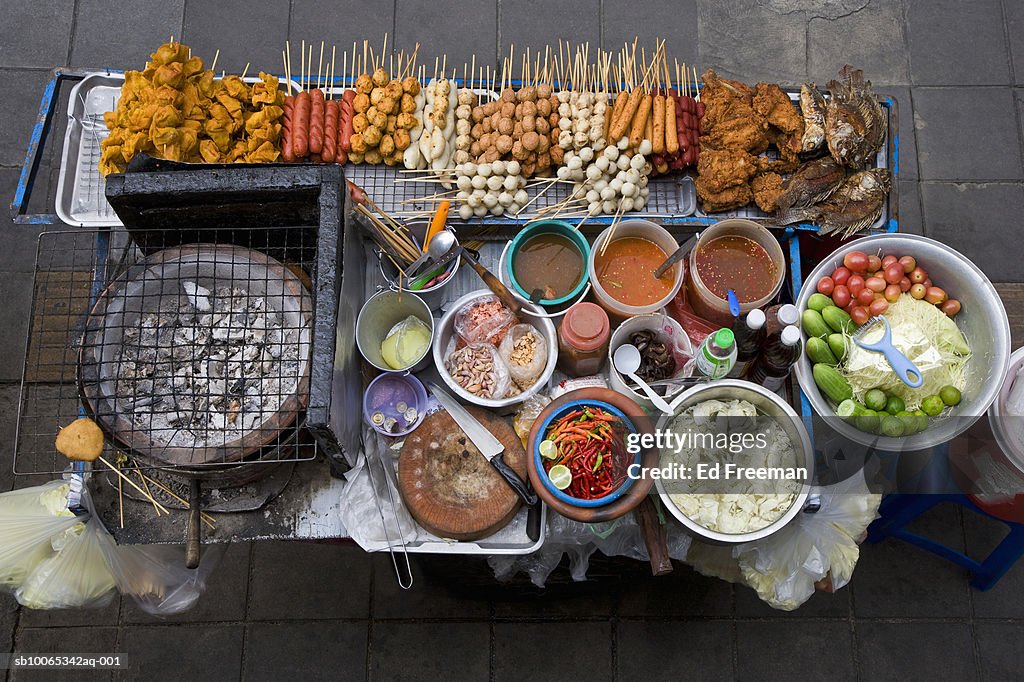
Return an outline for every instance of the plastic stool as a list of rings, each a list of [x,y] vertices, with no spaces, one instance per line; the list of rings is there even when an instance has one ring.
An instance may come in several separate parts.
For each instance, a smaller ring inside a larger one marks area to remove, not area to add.
[[[875,544],[889,537],[896,537],[964,567],[974,575],[970,585],[981,591],[990,590],[1024,553],[1024,524],[1012,523],[996,517],[977,506],[965,494],[930,494],[926,495],[895,494],[884,497],[879,510],[881,517],[872,523],[868,530],[867,543]],[[941,503],[953,503],[980,515],[1002,523],[1010,528],[1010,532],[990,554],[981,563],[958,551],[905,529],[907,524]]]

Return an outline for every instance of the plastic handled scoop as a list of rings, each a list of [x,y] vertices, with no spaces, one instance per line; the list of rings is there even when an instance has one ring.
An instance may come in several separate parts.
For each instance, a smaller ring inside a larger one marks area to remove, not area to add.
[[[734,318],[738,318],[741,313],[740,305],[737,295],[733,289],[727,289],[727,299],[730,313]]]
[[[442,200],[439,205],[425,235],[422,251],[426,254],[434,237],[439,234],[444,227],[445,227],[450,208],[450,200]]]
[[[407,275],[410,279],[416,277],[428,261],[437,261],[450,251],[455,244],[456,240],[454,235],[451,231],[443,230],[431,239],[424,253],[417,260],[412,263],[406,271]]]
[[[908,386],[912,388],[919,388],[923,383],[923,377],[918,367],[903,353],[892,344],[892,334],[888,319],[883,316],[875,316],[862,325],[852,337],[854,342],[863,349],[883,354],[897,376]],[[883,333],[879,340],[869,343],[864,341],[864,337],[879,324],[883,326]]]
[[[660,411],[671,414],[672,408],[655,390],[636,374],[641,364],[641,357],[639,349],[631,344],[623,344],[617,348],[613,356],[613,363],[616,370],[632,379]]]

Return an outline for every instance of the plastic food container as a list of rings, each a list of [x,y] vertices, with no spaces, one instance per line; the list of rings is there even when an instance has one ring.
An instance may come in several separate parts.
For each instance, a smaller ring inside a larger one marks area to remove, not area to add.
[[[731,326],[732,319],[727,300],[720,298],[707,289],[701,280],[696,267],[697,252],[705,245],[714,239],[726,236],[738,236],[748,238],[764,247],[767,251],[775,267],[776,279],[770,293],[761,299],[740,304],[741,315],[765,305],[777,296],[783,284],[786,268],[785,255],[778,241],[770,231],[752,221],[743,219],[728,219],[716,223],[702,232],[695,247],[690,253],[686,279],[687,293],[687,301],[697,315],[711,322],[724,326]]]
[[[424,386],[416,377],[409,374],[386,373],[378,376],[369,385],[364,394],[362,407],[365,421],[376,431],[384,435],[393,436],[403,436],[412,432],[423,421],[428,403],[428,397]],[[387,420],[392,419],[397,421],[398,428],[394,430],[386,430],[385,423],[376,423],[381,419]],[[411,416],[410,410],[415,410],[415,418],[410,421],[406,417]],[[379,415],[376,421],[374,415]]]
[[[613,321],[621,321],[637,315],[656,312],[667,305],[676,295],[683,282],[683,266],[678,263],[672,266],[671,272],[674,272],[674,282],[671,290],[664,298],[646,306],[630,306],[619,301],[603,288],[598,280],[595,267],[596,256],[600,253],[604,241],[614,228],[614,239],[625,237],[636,237],[645,239],[658,245],[668,257],[680,246],[675,238],[665,229],[650,221],[638,219],[620,221],[617,225],[608,228],[597,237],[591,250],[588,262],[588,273],[596,301],[606,310]]]
[[[357,317],[355,329],[356,342],[361,354],[371,365],[384,372],[408,371],[417,372],[427,367],[430,360],[430,344],[428,344],[420,358],[409,367],[398,369],[390,367],[381,355],[381,346],[392,328],[411,314],[423,321],[430,330],[432,342],[436,336],[433,317],[427,304],[419,297],[411,293],[383,290],[369,298],[364,304]]]
[[[607,313],[598,305],[587,302],[582,302],[575,305],[566,313],[558,330],[559,360],[560,366],[565,373],[577,377],[597,374],[601,369],[608,351],[610,323]]]
[[[631,318],[618,327],[612,335],[608,349],[609,373],[609,382],[611,388],[629,397],[650,413],[657,410],[651,400],[643,393],[630,387],[631,381],[616,370],[612,358],[616,349],[630,340],[630,336],[636,331],[647,330],[655,332],[659,340],[665,341],[675,349],[676,371],[672,378],[689,376],[692,370],[687,371],[687,365],[691,365],[694,353],[692,343],[680,324],[665,313],[652,313]],[[682,392],[687,387],[680,385],[676,387],[670,387],[665,396],[670,403],[672,397]]]
[[[455,316],[464,306],[478,298],[494,295],[488,288],[471,292],[453,302],[437,325],[433,339],[433,358],[437,371],[447,388],[463,402],[493,409],[503,414],[507,414],[525,400],[547,386],[556,366],[558,351],[557,335],[554,326],[550,320],[542,318],[529,318],[521,320],[533,325],[544,338],[547,345],[548,358],[545,368],[537,382],[532,386],[518,395],[501,399],[487,399],[478,397],[465,390],[453,380],[445,369],[445,359],[450,345],[456,336],[455,327]],[[540,312],[539,306],[526,303],[523,307],[532,312]]]
[[[581,266],[585,266],[590,257],[590,246],[585,236],[572,225],[562,221],[550,220],[543,220],[529,224],[519,232],[502,255],[502,263],[508,274],[512,290],[520,299],[528,301],[532,292],[524,289],[516,279],[514,264],[520,250],[527,241],[541,234],[555,234],[566,238],[576,246],[581,256]],[[588,271],[583,269],[579,283],[568,294],[556,299],[543,299],[538,303],[546,309],[558,308],[579,298],[588,285]]]

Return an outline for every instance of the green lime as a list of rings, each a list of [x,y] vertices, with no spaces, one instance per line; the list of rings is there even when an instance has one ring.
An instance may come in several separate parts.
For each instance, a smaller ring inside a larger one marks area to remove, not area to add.
[[[564,490],[569,487],[572,481],[572,474],[568,467],[560,464],[551,467],[548,473],[549,478],[554,486],[559,490]]]
[[[885,408],[885,411],[891,415],[895,415],[900,412],[906,409],[904,400],[895,395],[887,397]]]
[[[938,395],[932,395],[927,397],[922,401],[921,408],[926,415],[931,416],[938,416],[944,408],[944,400]]]
[[[947,385],[940,389],[939,395],[944,404],[948,406],[955,406],[959,404],[961,400],[961,392],[955,387],[951,385]]]
[[[895,415],[900,420],[903,425],[903,431],[904,435],[913,435],[917,430],[917,421],[914,414],[906,410],[902,410]]]
[[[916,418],[916,431],[921,432],[927,429],[929,425],[929,416],[922,410],[918,409],[913,412]]]
[[[880,431],[882,435],[890,437],[898,437],[903,435],[904,431],[904,425],[901,419],[891,415],[882,417],[880,425]]]
[[[863,412],[864,408],[860,406],[852,399],[846,399],[836,407],[836,415],[848,421],[851,420],[859,414]]]
[[[864,401],[866,406],[871,409],[877,411],[885,411],[886,407],[887,397],[883,390],[875,388],[870,390],[865,394]]]
[[[539,453],[543,458],[553,460],[557,458],[558,454],[557,445],[551,440],[544,440],[539,445]]]
[[[880,425],[880,416],[875,410],[869,409],[865,409],[863,414],[856,416],[854,422],[856,427],[861,431],[868,433],[877,433]]]

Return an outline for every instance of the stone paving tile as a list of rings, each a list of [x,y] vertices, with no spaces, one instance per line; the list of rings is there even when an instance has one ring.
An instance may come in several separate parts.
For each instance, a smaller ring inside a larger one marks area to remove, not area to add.
[[[323,623],[255,624],[247,626],[243,674],[244,680],[275,682],[279,680],[364,680],[366,664],[368,625],[364,622],[327,622]]]
[[[453,592],[450,585],[445,584],[432,574],[424,574],[416,557],[413,561],[414,587],[410,590],[403,590],[398,584],[389,553],[375,553],[372,557],[374,575],[373,584],[373,605],[372,610],[374,619],[458,619],[487,620],[491,612],[488,601],[463,597]],[[463,557],[451,557],[455,561],[461,561]]]
[[[531,55],[539,48],[542,52],[548,45],[556,49],[560,40],[568,40],[573,46],[582,45],[589,41],[591,48],[591,56],[595,54],[601,39],[599,0],[548,0],[544,2],[500,2],[498,17],[498,60],[508,56],[510,45],[514,45],[517,78],[521,62],[521,56],[527,48],[531,48]],[[653,48],[653,36],[648,41],[648,48]]]
[[[622,47],[624,42],[632,43],[635,36],[647,33],[644,27],[651,27],[650,32],[666,40],[665,49],[670,61],[670,70],[674,79],[673,60],[696,66],[699,71],[702,65],[698,64],[698,3],[694,0],[678,0],[669,5],[655,0],[604,0],[602,4],[602,40],[604,49],[616,51]]]
[[[496,619],[553,619],[558,620],[582,618],[609,618],[615,610],[616,602],[616,591],[608,586],[594,586],[569,595],[563,594],[540,593],[529,597],[516,597],[509,594],[506,599],[499,593],[494,600],[494,613]]]
[[[447,679],[472,680],[487,679],[490,662],[489,625],[484,623],[375,623],[371,632],[369,679],[394,681],[415,680],[428,680],[434,682]]]
[[[32,293],[32,277],[25,273],[0,272],[0,300],[4,301],[4,312],[7,319],[0,329],[0,347],[8,349],[0,359],[0,381],[21,381],[24,362],[24,350],[30,316]]]
[[[253,565],[249,596],[248,620],[258,620],[367,618],[369,614],[371,559],[358,547],[318,543],[269,541],[256,543],[253,555]]]
[[[151,53],[174,36],[175,40],[181,40],[182,20],[185,0],[79,0],[71,57],[71,66],[120,69],[142,69]],[[111,39],[111,25],[118,27],[116,40]],[[206,59],[213,59],[205,55],[200,54]]]
[[[848,622],[792,620],[769,624],[757,622],[736,624],[737,640],[737,678],[742,679],[827,679],[854,680],[852,638]]]
[[[752,84],[760,80],[798,86],[806,77],[806,54],[807,46],[805,24],[802,15],[786,15],[781,3],[766,3],[755,0],[737,0],[731,3],[703,2],[699,5],[698,28],[701,68],[714,68],[719,75],[736,78]],[[766,37],[757,40],[756,35]]]
[[[1009,44],[1014,74],[1015,84],[1024,84],[1024,3],[1012,1],[1003,3],[1003,9],[1007,35],[1009,36]]]
[[[736,678],[733,666],[733,624],[720,621],[645,622],[622,621],[617,624],[616,672],[619,680],[624,682],[658,680],[673,682],[680,680],[730,680]]]
[[[1021,264],[1018,249],[1006,249],[1006,227],[1017,224],[1019,216],[1024,212],[1024,188],[1018,184],[990,183],[986,184],[925,182],[921,184],[922,204],[924,213],[925,235],[952,245],[981,268],[993,282],[1021,281]]]
[[[1024,562],[1019,561],[993,588],[987,591],[972,590],[971,595],[975,618],[1024,618],[1024,601],[1019,596],[1024,593]],[[963,513],[966,539],[966,554],[979,561],[983,561],[1007,533],[1007,526],[999,522],[965,510]]]
[[[292,2],[289,34],[293,79],[298,80],[301,40],[317,46],[314,61],[318,61],[320,40],[326,42],[325,54],[329,55],[332,44],[337,47],[335,69],[338,76],[342,76],[344,62],[343,55],[347,51],[349,68],[352,69],[352,43],[357,40],[356,54],[362,59],[362,40],[368,40],[376,51],[380,52],[385,31],[389,34],[388,48],[390,52],[393,42],[396,49],[407,48],[411,50],[414,46],[401,44],[395,40],[394,2],[372,3],[365,0],[302,0],[302,2]],[[285,47],[282,40],[282,45],[277,46],[278,54],[274,71],[279,74],[282,70],[280,51]],[[432,37],[416,36],[415,40],[433,42]]]
[[[565,680],[569,679],[592,680],[612,679],[613,671],[611,623],[538,623],[494,624],[494,660],[493,679],[497,682],[509,680]]]
[[[450,76],[453,68],[457,68],[458,77],[463,78],[463,65],[471,63],[472,57],[476,55],[477,68],[496,65],[498,9],[496,0],[464,0],[457,5],[458,21],[471,30],[460,31],[457,40],[444,40],[440,38],[452,30],[454,18],[450,12],[439,10],[438,3],[427,0],[397,0],[395,30],[393,34],[395,47],[410,52],[417,42],[421,43],[417,63],[426,66],[427,73],[432,75],[436,57],[447,55],[447,71]],[[516,44],[518,64],[521,64],[520,45]],[[517,66],[516,75],[520,73],[521,66]]]
[[[50,68],[66,64],[75,4],[74,0],[13,0],[4,4],[3,11],[4,18],[0,25],[0,65],[7,67],[35,67]]]
[[[651,577],[623,587],[619,602],[618,613],[621,617],[661,617],[732,616],[732,600],[733,585],[725,581],[701,575],[689,567],[677,563],[672,574],[659,577]]]
[[[77,627],[90,627],[115,626],[119,623],[120,596],[115,594],[111,602],[99,608],[92,608],[57,610],[35,610],[27,608],[22,608],[20,618],[20,628]]]
[[[776,618],[789,619],[812,618],[848,618],[851,612],[851,589],[847,586],[834,593],[816,592],[795,611],[784,611],[773,608],[763,601],[752,588],[736,586],[736,605],[735,610],[737,618]]]
[[[1001,84],[1010,82],[1009,61],[999,0],[980,0],[967,4],[954,0],[908,0],[907,15],[907,29],[912,81],[916,85],[965,84]],[[968,42],[971,49],[963,49]]]
[[[989,623],[983,622],[974,624],[974,634],[979,652],[981,678],[987,680],[1007,680],[1019,678],[1024,665],[1024,648],[1020,644],[1024,639],[1024,623]]]
[[[864,69],[867,78],[876,84],[901,84],[910,82],[903,5],[899,2],[861,3],[861,8],[838,17],[816,16],[809,19],[807,31],[807,56],[809,77],[820,85],[835,77],[840,68],[848,64]]]
[[[183,680],[240,679],[244,627],[240,625],[216,625],[192,624],[188,626],[130,626],[122,629],[118,650],[127,658],[128,670],[115,672],[115,679],[179,682]]]
[[[26,150],[39,108],[40,98],[46,84],[50,79],[50,73],[46,71],[34,71],[0,68],[0,88],[5,92],[25,92],[24,96],[0,98],[0,120],[4,121],[4,125],[0,128],[0,166],[21,166],[25,160]],[[13,196],[2,202],[8,205]]]
[[[7,652],[13,650],[15,629],[17,623],[18,613],[18,604],[12,595],[4,593],[0,595],[0,652]]]
[[[261,70],[279,73],[283,70],[281,54],[288,36],[289,2],[285,0],[264,0],[260,2],[249,2],[245,0],[221,0],[217,2],[207,2],[200,0],[187,0],[185,9],[182,40],[209,65],[220,48],[217,70],[240,74],[249,62],[248,75],[257,75]],[[293,46],[293,64],[298,64],[298,57]]]
[[[21,627],[14,651],[24,653],[77,655],[100,654],[116,653],[117,628],[111,627],[79,628],[52,628],[38,629]],[[17,682],[36,680],[51,682],[61,681],[111,679],[112,671],[83,669],[47,670],[16,670],[11,672],[10,681]]]
[[[1021,159],[1017,120],[1015,115],[1013,92],[1008,88],[913,88],[920,178],[927,180],[1016,180],[1022,177]]]
[[[899,232],[922,235],[924,231],[924,226],[922,214],[920,192],[920,184],[914,180],[900,180],[898,184],[898,200]]]
[[[879,544],[863,546],[852,580],[854,613],[859,617],[908,618],[920,617],[965,618],[969,615],[970,609],[966,572],[957,566],[926,551],[894,538],[890,538]],[[958,510],[951,505],[942,505],[920,518],[911,529],[959,550],[964,549]]]
[[[122,622],[146,624],[164,622],[203,622],[240,621],[245,619],[249,575],[251,543],[232,543],[227,549],[210,577],[205,591],[191,609],[173,616],[154,616],[140,609],[130,597],[122,599]]]
[[[882,679],[891,680],[917,679],[964,680],[976,678],[971,626],[961,623],[930,623],[926,622],[886,623],[857,621],[855,625],[855,639],[857,643],[857,656],[861,677],[868,680]]]
[[[0,449],[0,493],[7,492],[14,487],[13,461],[15,437],[17,426],[17,422],[20,387],[14,384],[0,386],[0,443],[4,444]],[[3,613],[4,598],[0,596],[0,613]]]
[[[911,88],[906,86],[888,85],[876,86],[873,82],[873,89],[879,97],[891,97],[895,100],[898,120],[898,178],[903,179],[917,179],[919,175],[915,124]],[[873,80],[871,74],[866,72],[866,76],[869,80]]]

